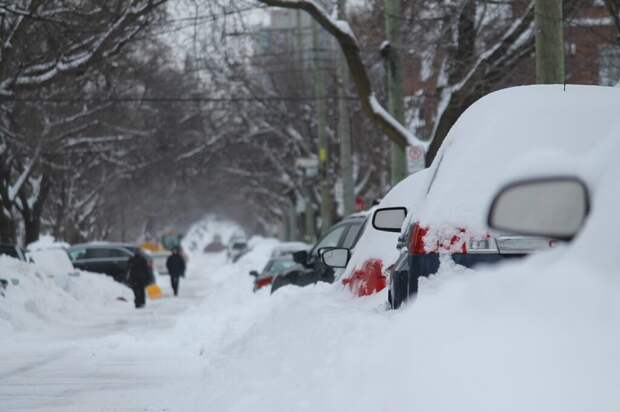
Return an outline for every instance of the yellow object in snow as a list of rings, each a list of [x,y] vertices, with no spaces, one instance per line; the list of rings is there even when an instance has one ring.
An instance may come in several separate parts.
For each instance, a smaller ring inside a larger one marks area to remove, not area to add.
[[[147,294],[150,299],[157,299],[162,297],[162,293],[161,288],[156,284],[154,283],[147,286],[146,289]]]
[[[157,243],[153,242],[144,242],[140,247],[144,250],[146,250],[152,252],[158,252],[163,250],[162,246]]]

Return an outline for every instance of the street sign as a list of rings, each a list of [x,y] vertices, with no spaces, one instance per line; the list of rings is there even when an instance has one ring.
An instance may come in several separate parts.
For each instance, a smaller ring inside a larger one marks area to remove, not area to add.
[[[304,158],[298,158],[294,161],[297,168],[303,169],[304,175],[308,177],[313,177],[318,175],[319,163],[319,159],[316,157],[308,157]]]
[[[409,174],[412,174],[416,172],[425,168],[425,151],[423,146],[417,145],[411,145],[407,146],[406,153],[407,158],[408,170]]]

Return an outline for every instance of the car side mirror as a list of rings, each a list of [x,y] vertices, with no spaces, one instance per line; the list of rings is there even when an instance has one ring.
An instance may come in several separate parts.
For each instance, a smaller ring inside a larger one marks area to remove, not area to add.
[[[259,273],[255,270],[253,270],[249,272],[249,275],[254,277],[258,277],[259,275]]]
[[[292,254],[294,262],[305,266],[307,264],[308,256],[308,252],[305,250],[300,250],[302,251],[297,251]]]
[[[350,260],[351,253],[349,249],[345,248],[332,248],[324,251],[321,255],[322,260],[325,265],[331,268],[345,268]]]
[[[395,232],[399,233],[407,215],[407,208],[403,207],[392,207],[388,208],[381,208],[376,210],[373,215],[372,222],[373,228],[380,231]]]
[[[532,179],[514,182],[501,189],[495,197],[491,205],[487,219],[489,227],[502,231],[525,235],[538,236],[564,240],[570,240],[579,232],[589,212],[590,200],[587,186],[579,178],[566,176]]]

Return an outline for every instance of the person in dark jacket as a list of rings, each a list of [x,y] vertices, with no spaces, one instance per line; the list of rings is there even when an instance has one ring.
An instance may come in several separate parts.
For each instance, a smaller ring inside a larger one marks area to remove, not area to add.
[[[180,277],[184,276],[185,272],[185,262],[183,257],[180,252],[179,248],[172,248],[172,253],[167,259],[166,264],[171,281],[171,285],[175,296],[179,295],[178,294],[179,282]]]
[[[136,309],[144,306],[146,301],[145,290],[146,286],[151,282],[151,272],[146,257],[141,252],[137,252],[129,261],[129,270],[128,283],[134,292],[135,300],[134,300]]]

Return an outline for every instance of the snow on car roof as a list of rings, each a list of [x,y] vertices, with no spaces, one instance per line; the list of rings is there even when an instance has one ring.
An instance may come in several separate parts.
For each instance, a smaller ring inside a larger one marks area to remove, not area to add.
[[[311,246],[305,243],[301,242],[286,242],[273,248],[271,255],[272,258],[277,258],[283,255],[290,254],[302,250],[307,250],[311,248]]]
[[[433,176],[420,218],[423,225],[465,227],[474,232],[486,232],[486,214],[494,194],[503,183],[527,172],[536,172],[540,174],[554,174],[557,159],[582,157],[599,142],[608,136],[617,121],[617,103],[620,99],[620,89],[594,86],[583,86],[537,85],[510,88],[489,94],[476,102],[464,112],[450,131],[431,167]]]

